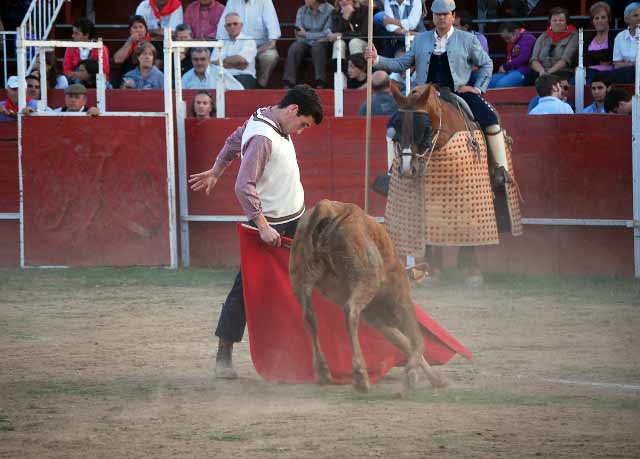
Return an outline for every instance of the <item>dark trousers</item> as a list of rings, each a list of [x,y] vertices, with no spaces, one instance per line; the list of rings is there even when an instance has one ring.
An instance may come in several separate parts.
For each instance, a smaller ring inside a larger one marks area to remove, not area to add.
[[[456,92],[456,94],[466,101],[470,108],[476,120],[483,130],[492,125],[499,124],[495,110],[484,98],[477,94],[469,92],[461,93]]]
[[[231,290],[223,304],[221,312],[214,335],[225,341],[234,342],[241,342],[246,324],[246,319],[243,294],[242,275],[241,270],[237,275]],[[282,235],[292,239],[295,233],[299,219],[289,222],[271,226]],[[256,226],[251,223],[252,226]]]
[[[305,57],[311,56],[315,73],[315,81],[327,84],[326,70],[329,57],[329,46],[327,42],[322,42],[314,41],[311,45],[301,41],[296,41],[289,46],[284,72],[283,79],[286,84],[294,85],[298,82],[297,73]]]
[[[244,88],[245,89],[255,89],[257,82],[256,78],[249,74],[236,74],[238,75],[234,75],[234,78],[240,82]]]

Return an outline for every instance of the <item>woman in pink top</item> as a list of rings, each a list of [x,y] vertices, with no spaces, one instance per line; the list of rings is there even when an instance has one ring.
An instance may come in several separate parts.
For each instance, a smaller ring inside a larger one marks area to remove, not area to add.
[[[593,4],[590,8],[590,13],[591,19],[595,32],[585,38],[583,47],[584,65],[586,69],[586,76],[587,84],[590,84],[594,76],[600,72],[611,72],[614,68],[612,62],[615,33],[610,30],[611,12],[611,7],[606,3],[602,1]]]

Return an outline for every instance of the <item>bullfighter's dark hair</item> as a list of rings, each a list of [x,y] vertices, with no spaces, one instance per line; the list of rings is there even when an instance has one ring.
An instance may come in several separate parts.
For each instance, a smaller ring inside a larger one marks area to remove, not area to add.
[[[288,90],[288,91],[278,105],[279,108],[283,108],[294,104],[298,106],[297,116],[312,116],[317,126],[321,123],[323,118],[323,108],[320,99],[314,89],[307,85],[297,85]]]

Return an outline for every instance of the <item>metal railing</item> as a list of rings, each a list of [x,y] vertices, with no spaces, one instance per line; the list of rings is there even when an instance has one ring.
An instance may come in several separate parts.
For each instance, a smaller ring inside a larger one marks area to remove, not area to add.
[[[14,46],[10,47],[12,50],[15,49],[16,33],[15,31],[0,31],[0,35],[2,54],[3,80],[3,87],[7,87],[8,73],[8,63],[9,59],[7,43],[12,41]]]
[[[46,40],[62,7],[66,0],[32,0],[31,4],[24,17],[20,27],[24,32],[24,38],[28,40]],[[35,63],[35,58],[36,54],[34,50],[28,50],[29,63],[27,69],[27,75],[31,71]]]

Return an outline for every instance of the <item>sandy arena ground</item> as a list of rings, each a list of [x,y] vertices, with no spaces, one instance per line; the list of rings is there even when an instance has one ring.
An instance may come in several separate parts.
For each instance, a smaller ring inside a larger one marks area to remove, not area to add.
[[[457,356],[442,369],[450,379],[451,387],[435,391],[422,380],[420,389],[407,400],[397,399],[403,372],[396,368],[367,395],[359,395],[349,386],[280,385],[263,382],[253,369],[246,340],[234,352],[240,380],[219,382],[212,377],[214,342],[211,331],[232,280],[232,271],[104,270],[0,272],[0,458],[171,458],[341,458],[364,457],[405,458],[524,458],[531,457],[570,458],[640,457],[640,298],[637,284],[630,281],[566,281],[497,277],[478,290],[463,289],[455,278],[438,289],[415,288],[414,299],[476,355],[472,363]]]

